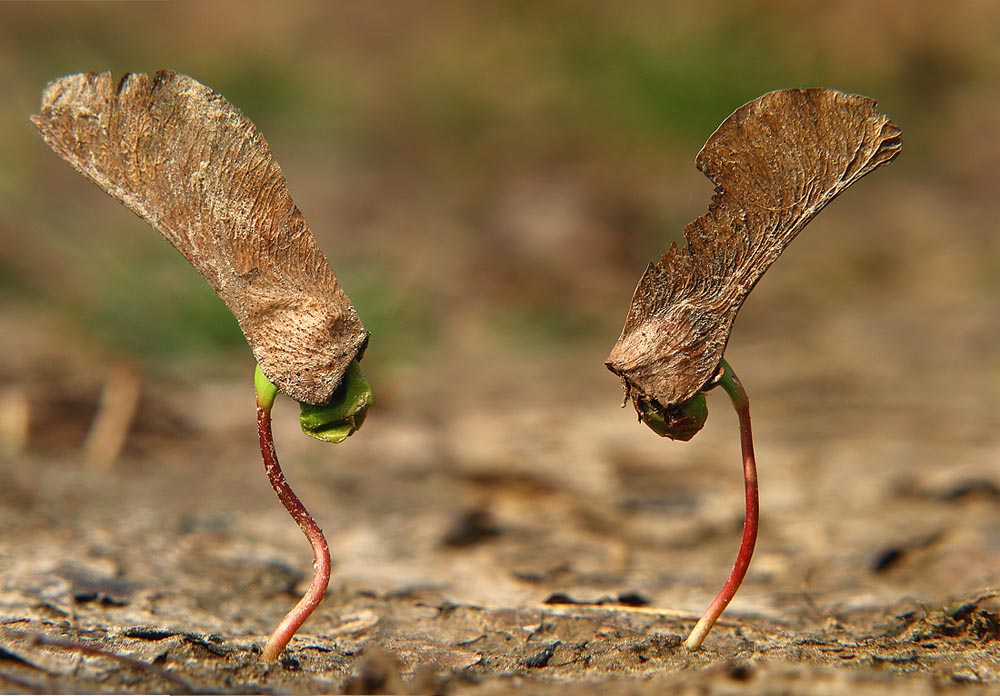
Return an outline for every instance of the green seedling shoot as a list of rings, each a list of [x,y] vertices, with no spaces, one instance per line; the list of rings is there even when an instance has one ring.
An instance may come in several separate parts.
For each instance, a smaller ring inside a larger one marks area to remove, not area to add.
[[[743,582],[756,544],[759,522],[758,485],[747,393],[723,357],[736,316],[750,291],[796,235],[829,202],[866,174],[892,161],[901,151],[900,129],[879,112],[871,99],[824,89],[792,89],[768,93],[736,110],[712,135],[695,160],[698,168],[716,185],[709,212],[684,227],[685,247],[673,244],[656,264],[650,264],[640,279],[620,337],[605,363],[621,379],[627,399],[631,399],[641,421],[661,436],[686,442],[701,430],[708,416],[706,392],[720,385],[728,395],[739,417],[746,500],[742,540],[730,575],[685,642],[688,649],[698,649]]]
[[[268,661],[276,659],[323,598],[331,575],[330,553],[323,533],[284,477],[274,447],[270,412],[279,390],[301,404],[301,428],[311,437],[338,444],[360,428],[373,398],[360,366],[369,336],[289,194],[283,176],[264,139],[252,122],[226,99],[189,77],[163,70],[153,75],[127,74],[115,84],[110,73],[73,74],[50,82],[43,92],[40,114],[31,117],[46,143],[77,170],[158,230],[205,278],[235,316],[256,358],[255,384],[259,442],[267,476],[282,504],[304,532],[314,551],[314,575],[308,591],[267,640],[262,655]]]

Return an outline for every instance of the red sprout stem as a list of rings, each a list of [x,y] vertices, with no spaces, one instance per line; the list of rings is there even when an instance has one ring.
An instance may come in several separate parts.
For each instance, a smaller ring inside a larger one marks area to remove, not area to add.
[[[728,394],[739,419],[745,486],[746,511],[742,539],[734,566],[726,582],[711,604],[697,623],[684,643],[689,650],[698,650],[715,623],[730,603],[741,585],[749,567],[757,539],[759,519],[759,503],[757,474],[753,444],[748,396],[743,386],[729,365],[722,361],[723,375],[719,383]]]
[[[273,661],[278,657],[298,630],[320,603],[328,586],[331,575],[331,562],[328,544],[322,531],[288,483],[280,467],[274,446],[271,422],[271,407],[257,404],[257,419],[261,453],[268,478],[280,501],[299,526],[311,544],[314,555],[312,582],[308,590],[296,605],[282,620],[270,636],[263,650],[262,657],[265,661]]]

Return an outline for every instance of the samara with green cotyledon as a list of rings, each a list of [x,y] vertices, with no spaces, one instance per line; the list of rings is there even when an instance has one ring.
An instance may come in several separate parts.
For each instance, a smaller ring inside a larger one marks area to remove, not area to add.
[[[43,92],[40,113],[31,118],[47,144],[78,171],[159,231],[203,276],[235,316],[258,362],[254,378],[259,440],[268,478],[278,497],[310,541],[314,554],[314,575],[309,591],[274,631],[263,649],[263,659],[274,660],[323,598],[330,578],[330,557],[324,534],[285,480],[276,457],[271,428],[271,408],[278,391],[300,402],[302,431],[314,438],[339,443],[360,428],[373,397],[359,365],[370,337],[287,190],[284,178],[258,128],[225,98],[192,78],[166,70],[151,75],[127,74],[115,83],[110,73],[84,73],[63,77],[49,83]]]

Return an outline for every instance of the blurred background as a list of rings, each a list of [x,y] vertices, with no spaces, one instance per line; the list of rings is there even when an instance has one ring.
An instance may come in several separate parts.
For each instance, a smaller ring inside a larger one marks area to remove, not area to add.
[[[963,571],[923,559],[883,588],[886,596],[990,583],[998,572],[995,514],[967,535],[943,499],[969,491],[994,514],[1000,483],[995,467],[1000,379],[1000,202],[995,175],[1000,168],[1000,5],[986,2],[721,2],[7,3],[0,5],[0,366],[2,447],[13,471],[35,468],[56,473],[8,490],[8,522],[57,499],[48,522],[126,489],[141,497],[142,478],[220,471],[194,495],[161,482],[154,500],[181,511],[209,502],[233,516],[241,506],[224,496],[247,495],[290,547],[289,562],[305,566],[295,535],[261,479],[231,487],[233,472],[253,470],[252,359],[235,322],[205,283],[157,233],[76,173],[45,146],[28,120],[48,79],[78,71],[149,72],[166,67],[192,76],[226,96],[263,131],[300,207],[373,337],[364,362],[377,399],[364,430],[336,450],[296,436],[291,406],[279,442],[306,487],[330,491],[326,526],[338,531],[343,574],[449,579],[458,597],[524,597],[542,582],[503,574],[474,585],[470,568],[419,571],[420,557],[443,538],[513,545],[479,559],[506,567],[529,563],[514,538],[535,534],[585,582],[587,549],[620,549],[592,556],[590,571],[611,566],[656,600],[701,605],[728,566],[742,517],[735,421],[722,397],[714,397],[708,429],[687,446],[659,439],[638,424],[603,361],[616,340],[638,276],[708,205],[712,186],[693,166],[697,152],[724,117],[767,90],[819,85],[872,96],[904,132],[903,156],[856,185],[812,223],[756,288],[735,326],[727,356],[749,390],[758,427],[765,532],[746,595],[773,598],[773,587],[813,587],[815,567],[834,542],[852,577],[892,549],[933,549],[927,538],[975,544],[975,562]],[[403,539],[383,554],[361,530],[366,511],[380,514],[378,537]],[[697,541],[718,525],[719,551],[696,570]],[[573,545],[553,530],[573,523],[585,530]],[[916,506],[891,518],[889,499]],[[634,548],[663,552],[635,561]],[[426,544],[413,525],[429,523]]]

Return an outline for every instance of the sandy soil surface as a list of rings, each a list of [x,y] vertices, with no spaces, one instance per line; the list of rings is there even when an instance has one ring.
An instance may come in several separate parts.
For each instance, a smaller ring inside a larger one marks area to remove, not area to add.
[[[681,641],[723,580],[735,553],[743,518],[736,421],[723,395],[711,396],[709,426],[689,444],[660,440],[620,408],[615,380],[600,369],[481,350],[451,360],[447,368],[468,378],[422,391],[426,402],[390,388],[359,434],[337,448],[310,441],[298,434],[293,403],[276,408],[276,436],[287,473],[331,539],[335,569],[330,595],[277,664],[263,665],[257,656],[267,634],[309,583],[309,547],[269,490],[257,458],[250,386],[231,382],[181,385],[150,377],[123,459],[108,467],[84,462],[78,450],[48,441],[8,459],[0,503],[0,612],[3,622],[0,673],[5,691],[387,692],[504,693],[518,685],[543,694],[577,682],[610,693],[844,692],[931,693],[1000,681],[1000,607],[992,591],[1000,565],[996,429],[973,374],[945,408],[931,408],[925,398],[941,376],[907,372],[913,363],[861,360],[846,374],[836,356],[872,352],[906,354],[906,312],[871,302],[798,326],[801,338],[789,346],[751,329],[729,354],[752,395],[762,492],[761,538],[747,582],[701,652],[687,652]],[[41,425],[70,442],[90,422],[104,370],[92,370],[89,384],[67,367],[60,405],[40,404],[54,419]],[[839,337],[826,365],[816,364],[806,349],[826,340],[830,331]],[[798,281],[792,273],[769,285],[751,314]],[[44,351],[23,338],[24,361],[44,361]],[[477,371],[470,361],[497,367]]]
[[[0,692],[439,693],[758,693],[978,693],[1000,687],[1000,234],[998,9],[988,3],[899,1],[880,3],[435,3],[393,3],[395,13],[370,3],[213,3],[0,3],[0,464]],[[373,335],[364,363],[377,400],[362,431],[339,446],[313,442],[299,434],[294,403],[279,401],[275,414],[277,447],[289,479],[327,533],[335,563],[329,596],[276,664],[258,659],[267,635],[310,583],[310,548],[269,489],[256,447],[251,358],[223,307],[193,270],[150,230],[49,152],[27,121],[47,80],[84,70],[151,71],[160,67],[191,74],[225,94],[261,127],[333,267]],[[815,84],[869,94],[904,131],[903,155],[834,202],[803,232],[754,291],[739,317],[726,356],[751,395],[761,487],[761,533],[748,580],[699,653],[681,642],[727,576],[740,541],[743,494],[736,419],[723,394],[711,394],[708,427],[688,444],[665,441],[637,423],[605,361],[641,271],[710,200],[712,186],[692,167],[696,151],[731,109],[771,89]],[[141,397],[133,419],[123,407],[133,386]]]

